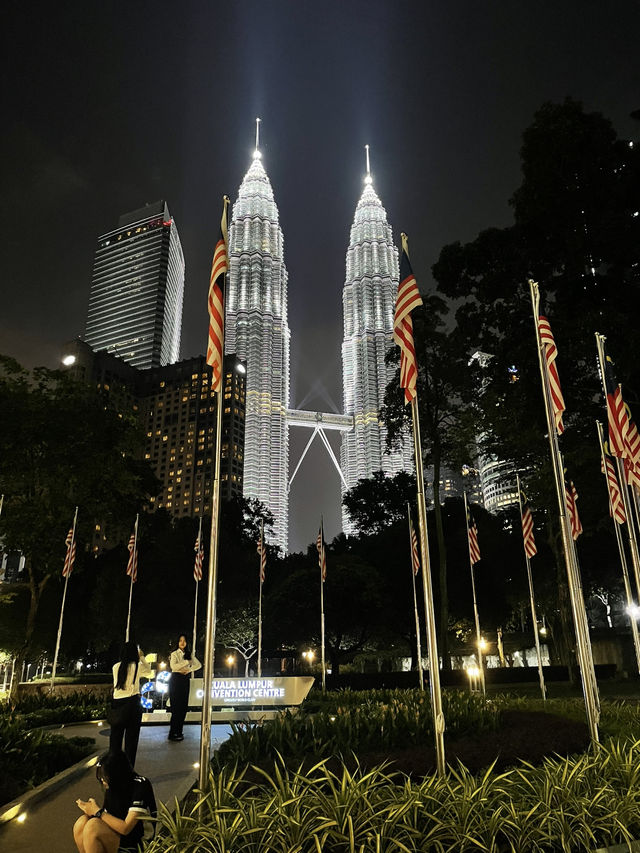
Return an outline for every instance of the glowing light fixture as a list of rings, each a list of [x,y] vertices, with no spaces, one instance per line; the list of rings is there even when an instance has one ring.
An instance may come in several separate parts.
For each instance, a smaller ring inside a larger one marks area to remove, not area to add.
[[[69,366],[73,365],[76,361],[76,356],[70,354],[63,357],[62,361],[63,365],[68,366]]]

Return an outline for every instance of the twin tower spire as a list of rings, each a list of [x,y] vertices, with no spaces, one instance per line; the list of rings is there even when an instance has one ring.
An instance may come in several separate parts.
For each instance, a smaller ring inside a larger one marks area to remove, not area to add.
[[[244,462],[244,497],[260,499],[275,517],[273,543],[288,551],[288,508],[289,452],[287,413],[289,406],[290,370],[290,333],[287,314],[288,273],[284,261],[284,241],[273,190],[262,162],[260,147],[260,122],[257,118],[253,161],[244,177],[233,207],[229,236],[229,271],[227,295],[225,349],[247,362]],[[346,259],[346,275],[343,289],[344,341],[342,346],[344,413],[354,417],[354,430],[343,435],[340,464],[348,488],[380,469],[391,475],[411,466],[410,451],[385,454],[385,431],[378,415],[394,368],[385,364],[385,356],[393,340],[393,315],[398,282],[398,255],[384,209],[372,185],[369,150],[367,145],[365,186],[355,212]],[[343,529],[350,534],[349,521],[343,513]],[[232,399],[223,401],[226,409],[235,403]]]

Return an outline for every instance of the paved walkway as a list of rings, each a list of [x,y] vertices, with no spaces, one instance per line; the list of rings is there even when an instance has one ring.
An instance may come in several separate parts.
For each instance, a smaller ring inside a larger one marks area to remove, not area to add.
[[[15,853],[77,853],[72,836],[72,827],[80,812],[75,802],[77,798],[85,799],[94,796],[99,803],[102,799],[101,789],[95,778],[95,768],[91,767],[76,776],[66,785],[27,809],[27,819],[19,824],[15,819],[0,827],[0,850]],[[175,797],[182,798],[197,778],[198,772],[194,765],[199,759],[200,725],[186,725],[184,729],[185,738],[182,743],[167,742],[168,729],[164,726],[142,726],[135,769],[152,780],[157,801],[172,804]],[[61,732],[69,736],[90,736],[96,738],[96,748],[102,753],[108,750],[109,728],[88,725],[67,727]],[[212,744],[215,748],[228,737],[231,731],[230,726],[225,724],[212,727]]]

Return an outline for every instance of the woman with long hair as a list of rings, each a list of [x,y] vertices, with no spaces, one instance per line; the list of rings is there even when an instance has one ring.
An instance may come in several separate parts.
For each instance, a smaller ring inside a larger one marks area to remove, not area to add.
[[[122,751],[123,735],[124,737],[124,751],[133,768],[135,764],[142,714],[142,709],[139,685],[140,677],[150,677],[153,673],[138,645],[131,640],[124,644],[120,662],[113,665],[113,696],[108,721],[111,726],[109,751]]]
[[[144,826],[140,818],[147,815],[155,816],[156,804],[151,783],[144,777],[136,775],[127,757],[122,751],[110,752],[100,757],[96,769],[96,777],[105,791],[104,804],[100,808],[93,797],[86,801],[76,800],[76,804],[85,813],[74,823],[73,836],[79,853],[114,853],[118,851],[136,851],[140,849],[144,834]]]
[[[171,719],[168,740],[173,741],[180,741],[184,740],[183,727],[188,705],[191,673],[201,668],[201,664],[192,653],[188,641],[186,634],[180,634],[176,649],[171,654],[170,661],[171,677],[169,683],[169,690],[171,709]]]

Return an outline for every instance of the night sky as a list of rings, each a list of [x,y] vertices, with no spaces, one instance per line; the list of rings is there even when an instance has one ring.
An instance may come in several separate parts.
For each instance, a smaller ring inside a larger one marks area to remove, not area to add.
[[[2,167],[0,349],[29,365],[57,366],[63,342],[84,332],[96,236],[115,227],[120,214],[164,197],[177,223],[186,259],[182,357],[203,353],[206,339],[206,291],[224,192],[234,200],[252,153],[255,117],[260,115],[263,162],[273,185],[285,239],[285,260],[289,273],[289,323],[292,337],[291,406],[342,411],[342,291],[349,231],[364,176],[364,144],[370,144],[373,178],[398,242],[401,229],[409,234],[414,271],[423,290],[433,285],[429,270],[444,243],[472,240],[482,228],[510,224],[508,199],[520,182],[518,154],[521,134],[542,102],[573,96],[611,119],[620,135],[632,139],[639,129],[628,115],[640,106],[640,7],[637,2],[567,2],[368,0],[262,2],[89,2],[46,4],[9,3],[2,12],[5,34],[1,155]],[[318,440],[298,475],[291,492],[290,548],[300,550],[315,538],[321,512],[328,540],[340,530],[339,478]],[[292,471],[309,433],[291,430]]]

